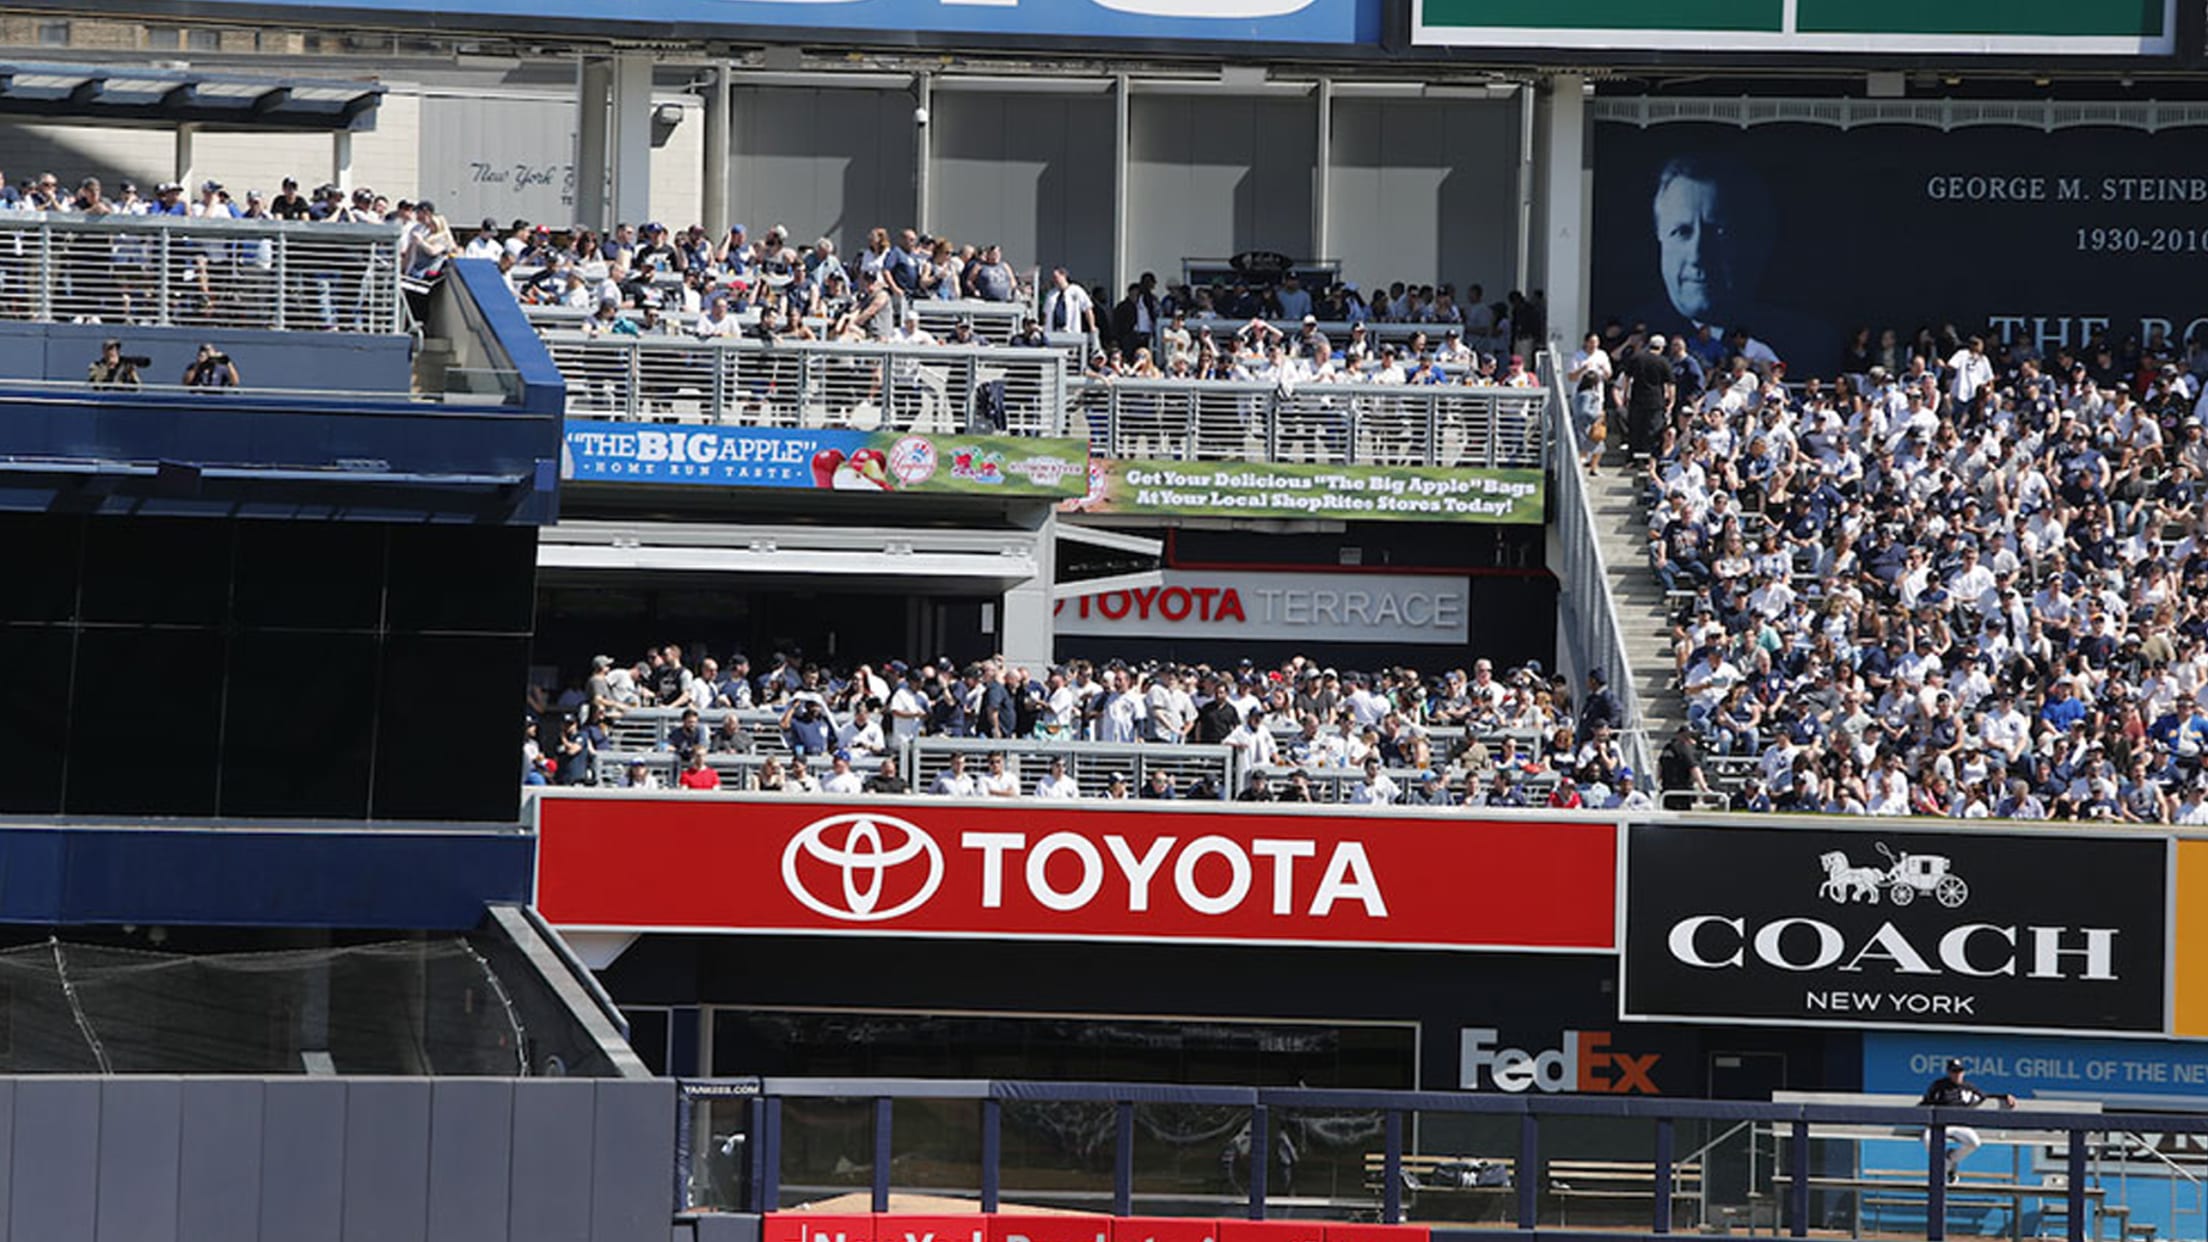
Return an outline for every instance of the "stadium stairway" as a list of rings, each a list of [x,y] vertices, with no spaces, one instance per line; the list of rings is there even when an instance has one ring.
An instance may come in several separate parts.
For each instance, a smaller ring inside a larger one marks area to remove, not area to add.
[[[1673,664],[1664,591],[1648,566],[1643,478],[1630,468],[1622,452],[1606,453],[1600,473],[1586,481],[1621,629],[1625,658],[1637,690],[1652,749],[1660,748],[1678,725],[1684,722],[1685,708],[1682,696],[1672,686]]]

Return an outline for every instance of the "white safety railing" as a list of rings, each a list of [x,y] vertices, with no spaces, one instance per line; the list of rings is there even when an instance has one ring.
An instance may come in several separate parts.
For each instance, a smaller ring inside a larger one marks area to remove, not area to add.
[[[1023,303],[920,299],[908,303],[919,314],[921,326],[939,338],[948,340],[962,321],[971,325],[977,342],[1001,346],[1010,342],[1025,320],[1033,318],[1033,309]],[[559,305],[525,304],[527,320],[542,333],[583,329],[594,313],[589,309]],[[658,313],[661,321],[678,333],[689,330],[700,317],[695,310],[662,308]],[[680,278],[661,277],[654,283],[666,291],[665,297],[679,307]],[[754,308],[736,316],[748,329],[759,322],[760,312]],[[831,322],[827,318],[809,317],[805,323],[816,332],[824,332]],[[625,312],[633,319],[639,313],[633,310]]]
[[[1271,384],[1221,381],[1120,379],[1085,383],[1078,398],[1094,451],[1115,458],[1387,464],[1472,468],[1540,468],[1543,464],[1543,418],[1548,398],[1540,389],[1455,386],[1311,383],[1286,390]]]
[[[543,333],[549,351],[566,380],[569,416],[622,420],[683,421],[726,425],[923,431],[940,434],[1000,430],[1019,435],[1066,435],[1066,358],[1056,351],[944,346],[914,346],[659,337],[593,336],[570,332]]]
[[[1115,774],[1125,779],[1130,793],[1139,792],[1157,771],[1170,775],[1177,797],[1190,797],[1200,785],[1208,785],[1212,798],[1231,798],[1236,782],[1236,751],[1224,745],[1171,744],[1167,745],[1021,739],[924,737],[913,740],[906,775],[915,791],[928,792],[939,774],[949,768],[952,755],[965,755],[967,773],[978,777],[987,771],[986,756],[1001,753],[1023,796],[1032,794],[1037,781],[1048,773],[1051,760],[1061,759],[1084,796],[1104,797]]]
[[[311,223],[268,220],[209,220],[167,216],[94,216],[71,213],[0,214],[0,318],[47,322],[97,322],[117,325],[207,327],[254,330],[396,333],[404,330],[399,265],[400,230],[394,225]]]
[[[1598,533],[1599,526],[1581,463],[1584,448],[1579,442],[1561,372],[1553,355],[1544,351],[1539,360],[1549,409],[1551,569],[1559,581],[1559,619],[1575,666],[1582,674],[1600,668],[1619,703],[1624,721],[1619,738],[1629,764],[1642,774],[1656,771],[1640,695],[1624,651],[1622,627]]]

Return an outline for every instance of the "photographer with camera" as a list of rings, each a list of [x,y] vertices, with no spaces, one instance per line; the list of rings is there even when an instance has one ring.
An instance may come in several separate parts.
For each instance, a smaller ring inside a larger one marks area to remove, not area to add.
[[[127,356],[122,353],[122,345],[119,339],[110,338],[102,341],[100,358],[88,366],[88,383],[96,389],[135,390],[140,384],[139,368],[151,365],[151,359],[145,356]]]
[[[210,343],[202,343],[194,360],[185,370],[181,382],[186,388],[234,388],[240,385],[239,373],[231,358]]]

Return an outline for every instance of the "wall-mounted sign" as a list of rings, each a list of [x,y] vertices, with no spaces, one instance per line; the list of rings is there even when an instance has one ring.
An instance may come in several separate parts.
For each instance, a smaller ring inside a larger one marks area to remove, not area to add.
[[[1637,825],[1628,830],[1622,1011],[1626,1016],[1772,1023],[2161,1033],[2165,1025],[2167,840],[1979,832],[1941,834],[1785,827]]]
[[[1465,578],[1420,575],[1167,571],[1160,586],[1082,596],[1057,603],[1053,629],[1058,636],[1133,638],[1238,638],[1260,641],[1351,642],[1461,645],[1468,641],[1469,583]]]
[[[633,424],[569,419],[566,424],[561,476],[567,481],[698,486],[798,488],[871,494],[912,492],[1044,497],[1080,494],[1087,448],[1084,441],[1007,436],[935,435],[912,433]]]
[[[1424,521],[1538,525],[1542,522],[1545,479],[1541,470],[1486,469],[1284,463],[1158,461],[1138,459],[1098,459],[1090,464],[1087,494],[1062,506],[1072,512],[1255,518]]]
[[[2064,0],[1670,0],[1658,5],[1626,0],[1413,0],[1413,43],[1513,48],[1785,53],[2168,55],[2175,50],[2175,0],[2081,3]]]

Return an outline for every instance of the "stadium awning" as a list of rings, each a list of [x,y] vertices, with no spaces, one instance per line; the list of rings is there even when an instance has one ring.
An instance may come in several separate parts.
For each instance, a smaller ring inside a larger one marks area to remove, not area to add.
[[[338,131],[369,128],[385,87],[377,83],[336,79],[306,79],[106,65],[0,62],[0,116],[35,117],[77,122],[164,126],[191,124],[253,130]]]

